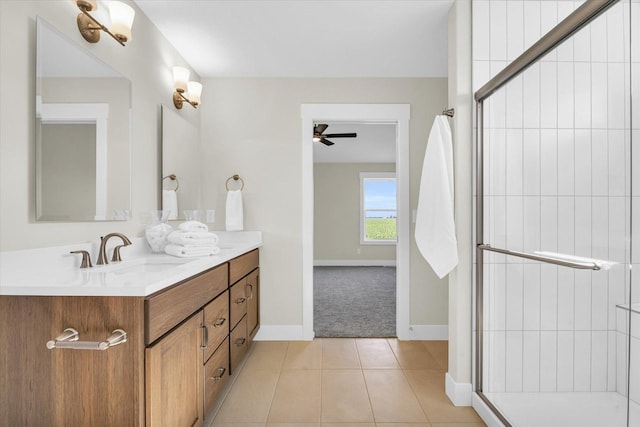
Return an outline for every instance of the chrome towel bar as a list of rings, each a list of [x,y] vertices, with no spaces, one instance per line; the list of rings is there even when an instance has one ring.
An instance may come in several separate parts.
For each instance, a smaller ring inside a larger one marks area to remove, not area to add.
[[[481,244],[476,247],[482,250],[489,251],[522,258],[568,267],[576,269],[599,270],[601,269],[600,265],[594,262],[570,261],[565,259],[561,259],[548,256],[527,253],[496,248],[492,247],[487,244]]]
[[[46,344],[47,348],[51,350],[55,348],[63,348],[79,350],[105,350],[109,348],[127,342],[127,333],[121,329],[115,329],[109,337],[104,341],[79,341],[79,332],[73,328],[66,328],[62,333],[53,340],[48,341]]]

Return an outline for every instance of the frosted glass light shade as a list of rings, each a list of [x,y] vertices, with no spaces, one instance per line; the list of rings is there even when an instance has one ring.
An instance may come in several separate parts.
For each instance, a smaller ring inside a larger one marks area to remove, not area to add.
[[[201,99],[202,85],[201,83],[190,81],[192,82],[188,82],[188,97],[191,102],[198,105],[201,103]]]
[[[182,92],[187,91],[188,87],[187,86],[190,73],[189,70],[183,67],[175,66],[173,69],[173,73],[174,85],[175,89]]]
[[[109,8],[111,20],[111,26],[110,31],[116,35],[123,38],[127,41],[132,41],[132,34],[131,29],[135,14],[134,9],[128,5],[124,3],[116,1],[111,1],[109,4]]]

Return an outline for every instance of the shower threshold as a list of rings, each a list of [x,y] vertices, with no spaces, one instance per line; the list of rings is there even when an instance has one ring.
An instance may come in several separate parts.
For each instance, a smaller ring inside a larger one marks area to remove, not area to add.
[[[615,392],[562,392],[528,393],[488,393],[483,393],[502,413],[511,423],[515,427],[622,427],[627,426],[627,400],[625,396]],[[630,420],[640,420],[640,406],[632,401],[630,408]]]

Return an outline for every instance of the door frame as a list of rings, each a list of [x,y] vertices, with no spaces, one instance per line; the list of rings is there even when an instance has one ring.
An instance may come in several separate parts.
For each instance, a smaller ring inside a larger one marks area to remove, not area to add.
[[[303,339],[312,340],[315,335],[313,329],[313,304],[314,218],[313,143],[312,139],[314,122],[325,121],[389,122],[396,125],[396,154],[397,200],[396,291],[396,331],[398,339],[407,339],[411,336],[410,325],[410,242],[409,223],[410,219],[409,130],[410,104],[301,104],[302,134],[302,246],[302,327]]]

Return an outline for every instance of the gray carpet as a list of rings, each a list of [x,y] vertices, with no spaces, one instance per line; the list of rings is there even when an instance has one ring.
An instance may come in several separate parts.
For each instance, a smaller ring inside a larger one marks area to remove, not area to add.
[[[314,267],[314,332],[317,337],[396,337],[396,267]]]

